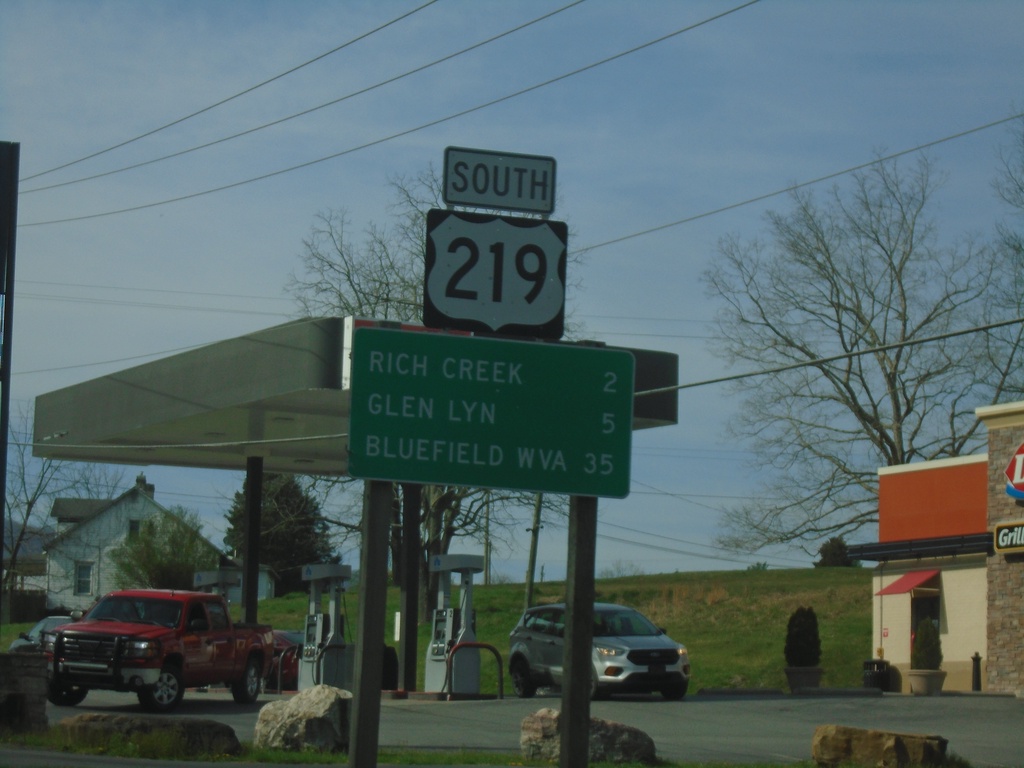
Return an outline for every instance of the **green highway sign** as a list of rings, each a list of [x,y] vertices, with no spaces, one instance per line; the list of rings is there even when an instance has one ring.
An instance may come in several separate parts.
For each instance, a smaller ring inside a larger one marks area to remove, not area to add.
[[[634,371],[634,356],[626,350],[362,327],[353,333],[349,454],[349,474],[358,478],[624,498],[629,493]]]

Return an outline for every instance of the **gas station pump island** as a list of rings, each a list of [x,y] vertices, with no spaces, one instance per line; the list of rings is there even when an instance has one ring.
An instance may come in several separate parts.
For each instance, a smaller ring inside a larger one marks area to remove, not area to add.
[[[354,646],[345,642],[345,620],[342,610],[342,598],[345,591],[345,582],[351,579],[351,565],[322,563],[303,566],[302,579],[309,582],[309,599],[305,627],[305,636],[298,668],[298,690],[303,691],[322,684],[352,690],[354,678]],[[323,598],[326,594],[328,598],[327,612],[323,612]]]
[[[453,694],[480,694],[480,653],[478,647],[458,648],[462,644],[475,643],[475,610],[473,606],[473,575],[484,570],[484,557],[476,555],[450,554],[432,556],[429,567],[431,573],[440,573],[437,606],[433,614],[431,635],[427,650],[424,682],[425,692],[445,692]],[[454,609],[451,604],[451,573],[458,573],[461,577],[458,607]]]

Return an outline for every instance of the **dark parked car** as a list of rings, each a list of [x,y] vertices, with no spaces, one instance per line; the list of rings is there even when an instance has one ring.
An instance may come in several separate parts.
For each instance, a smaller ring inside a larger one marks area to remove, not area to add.
[[[19,637],[12,642],[9,648],[9,653],[39,653],[43,652],[42,641],[42,635],[46,632],[62,625],[71,623],[73,620],[71,616],[59,615],[46,617],[42,619],[26,632],[20,633]]]
[[[298,678],[298,665],[302,650],[305,637],[301,630],[274,630],[274,654],[270,671],[267,676],[265,684],[266,690],[271,691],[297,690]]]
[[[599,603],[594,605],[592,697],[621,692],[660,692],[666,699],[682,699],[687,692],[690,675],[690,665],[686,648],[667,636],[664,631],[634,609],[614,604]],[[509,672],[514,690],[519,697],[526,698],[533,696],[538,687],[561,685],[564,642],[565,604],[536,606],[526,611],[510,634]]]

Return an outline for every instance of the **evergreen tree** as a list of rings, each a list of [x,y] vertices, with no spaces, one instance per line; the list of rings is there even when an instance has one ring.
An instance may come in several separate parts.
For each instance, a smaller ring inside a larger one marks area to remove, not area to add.
[[[260,543],[259,550],[260,564],[272,568],[276,577],[277,595],[303,591],[307,588],[301,577],[301,568],[309,563],[337,562],[337,557],[333,555],[328,533],[328,526],[321,513],[320,504],[302,488],[293,475],[266,474],[263,481]],[[232,505],[227,514],[228,526],[224,541],[229,550],[239,553],[243,550],[245,495],[244,489],[235,493]]]
[[[842,536],[829,538],[819,549],[820,559],[814,563],[814,567],[858,567],[860,563],[849,556],[848,547]]]

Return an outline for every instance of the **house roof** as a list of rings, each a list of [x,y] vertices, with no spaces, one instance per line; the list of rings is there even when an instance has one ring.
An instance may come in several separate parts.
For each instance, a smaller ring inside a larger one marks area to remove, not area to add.
[[[51,510],[50,515],[61,523],[79,523],[94,517],[104,508],[112,503],[111,499],[58,498],[54,500]]]
[[[154,487],[147,483],[144,474],[139,473],[135,485],[114,499],[81,499],[63,498],[55,499],[50,514],[63,523],[71,524],[46,542],[45,547],[50,549],[77,530],[81,525],[97,517],[130,496],[137,495],[145,499],[160,512],[170,514],[170,512],[153,498]]]

